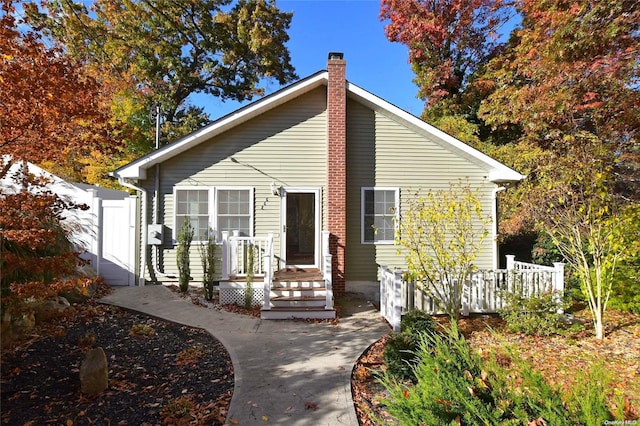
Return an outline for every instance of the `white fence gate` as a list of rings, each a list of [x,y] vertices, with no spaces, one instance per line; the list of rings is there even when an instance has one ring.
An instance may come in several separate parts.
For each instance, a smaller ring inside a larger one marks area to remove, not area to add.
[[[97,191],[95,191],[90,211],[92,217],[94,230],[89,236],[91,240],[91,246],[84,256],[90,260],[92,266],[107,284],[116,286],[121,285],[135,285],[135,267],[137,198],[129,196],[119,199],[102,199]]]

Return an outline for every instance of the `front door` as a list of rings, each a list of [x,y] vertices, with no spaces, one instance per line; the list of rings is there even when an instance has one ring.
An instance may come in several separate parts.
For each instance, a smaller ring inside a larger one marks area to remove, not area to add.
[[[284,267],[319,267],[320,217],[320,189],[284,188],[283,209],[282,213],[283,223],[282,253],[284,254]]]

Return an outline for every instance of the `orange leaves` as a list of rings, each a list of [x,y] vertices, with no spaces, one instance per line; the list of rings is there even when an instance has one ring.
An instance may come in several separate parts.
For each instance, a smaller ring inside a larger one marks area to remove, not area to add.
[[[497,45],[498,32],[509,15],[508,7],[498,0],[449,0],[427,1],[399,0],[383,0],[381,4],[380,19],[389,22],[385,27],[385,34],[390,41],[404,43],[409,49],[409,59],[417,76],[416,81],[420,88],[419,96],[428,100],[431,105],[440,100],[452,98],[466,89],[470,77],[479,65],[485,62]]]
[[[103,146],[107,138],[100,128],[106,119],[104,112],[96,103],[101,96],[100,87],[96,80],[86,75],[82,66],[69,58],[61,48],[47,47],[38,34],[32,31],[16,31],[17,26],[23,23],[14,16],[15,11],[10,10],[2,18],[3,30],[0,36],[0,49],[3,53],[0,70],[0,91],[4,99],[0,106],[0,149],[3,154],[11,154],[14,158],[38,162],[44,159],[62,160],[65,146],[80,152],[90,146]]]

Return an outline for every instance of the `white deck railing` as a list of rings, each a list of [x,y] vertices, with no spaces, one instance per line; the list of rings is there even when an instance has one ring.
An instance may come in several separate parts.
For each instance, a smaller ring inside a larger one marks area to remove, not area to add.
[[[564,263],[554,263],[554,267],[517,262],[510,254],[507,258],[507,270],[481,270],[474,272],[462,290],[462,305],[459,310],[463,316],[472,313],[494,313],[504,306],[505,301],[503,296],[505,292],[515,293],[528,297],[537,296],[548,291],[556,295],[559,307],[564,289]],[[404,281],[404,272],[391,270],[382,264],[379,270],[380,288],[380,306],[381,314],[391,325],[395,331],[400,331],[400,322],[402,314],[413,309],[423,310],[432,314],[441,313],[436,302],[420,286],[413,282]]]
[[[247,276],[250,260],[250,250],[253,250],[253,274],[257,277],[265,276],[265,272],[272,272],[270,261],[273,257],[273,233],[266,237],[249,237],[231,236],[228,232],[222,231],[222,280],[246,277]]]

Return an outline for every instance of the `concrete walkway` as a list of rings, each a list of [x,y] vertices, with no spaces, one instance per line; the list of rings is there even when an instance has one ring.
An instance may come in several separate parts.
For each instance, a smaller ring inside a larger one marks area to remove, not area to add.
[[[390,330],[371,303],[360,293],[339,297],[337,303],[340,307],[340,317],[338,325],[323,323],[314,324],[301,321],[269,321],[197,306],[181,298],[166,287],[152,285],[143,287],[120,287],[100,301],[186,325],[203,328],[217,338],[227,349],[233,362],[235,383],[227,423],[243,425],[269,424],[288,425],[358,425],[351,393],[351,374],[354,363],[367,347]]]

